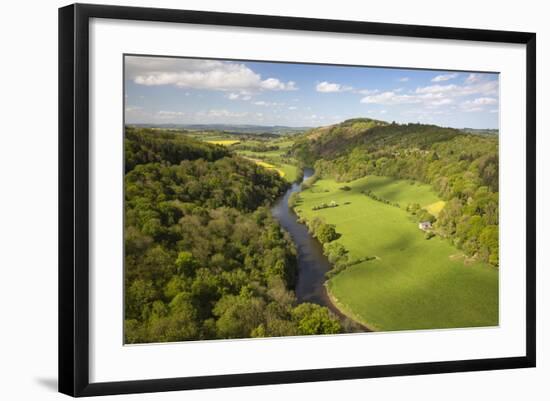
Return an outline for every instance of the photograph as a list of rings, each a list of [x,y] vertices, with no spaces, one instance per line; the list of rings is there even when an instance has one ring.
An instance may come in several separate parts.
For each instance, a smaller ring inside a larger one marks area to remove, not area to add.
[[[156,55],[125,54],[123,58],[124,162],[124,344],[132,344],[377,332],[495,327],[499,325],[499,72],[419,69],[391,66],[372,66],[197,58]]]

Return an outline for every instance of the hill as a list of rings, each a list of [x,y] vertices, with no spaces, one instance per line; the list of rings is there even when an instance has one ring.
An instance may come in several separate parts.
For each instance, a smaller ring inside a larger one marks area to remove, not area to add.
[[[332,178],[339,182],[347,182],[370,175],[384,176],[421,182],[429,185],[445,203],[434,224],[435,231],[442,237],[447,238],[467,255],[498,266],[498,187],[499,183],[498,148],[498,136],[469,134],[456,129],[422,124],[399,124],[369,119],[351,119],[342,123],[309,131],[298,138],[290,153],[304,165],[315,167],[316,177]],[[428,210],[419,210],[419,205],[411,204],[410,208],[421,217],[429,216]]]
[[[159,124],[151,123],[149,124],[133,124],[134,127],[145,128],[179,129],[194,131],[220,131],[233,134],[273,134],[277,135],[294,134],[298,134],[310,129],[312,127],[271,126],[240,124]]]

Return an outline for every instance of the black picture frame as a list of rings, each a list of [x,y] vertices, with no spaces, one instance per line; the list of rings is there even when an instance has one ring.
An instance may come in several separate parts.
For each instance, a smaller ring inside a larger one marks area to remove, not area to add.
[[[351,379],[534,367],[536,362],[536,317],[535,313],[536,247],[536,183],[535,179],[536,151],[536,33],[425,26],[226,13],[98,5],[74,4],[59,9],[59,343],[59,391],[72,396],[84,396],[165,391]],[[89,187],[89,116],[89,70],[89,22],[91,18],[147,21],[327,32],[475,41],[526,44],[526,150],[527,154],[526,201],[526,352],[523,356],[487,359],[441,361],[388,365],[222,375],[95,383],[89,382]]]

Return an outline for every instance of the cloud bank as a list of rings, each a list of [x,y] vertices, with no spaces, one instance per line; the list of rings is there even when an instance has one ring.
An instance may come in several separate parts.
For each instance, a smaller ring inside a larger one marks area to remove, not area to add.
[[[263,78],[244,64],[227,61],[192,59],[160,58],[143,57],[126,57],[126,76],[137,84],[147,86],[171,85],[180,88],[203,89],[223,91],[240,91],[241,94],[255,90],[290,91],[297,89],[295,82],[291,81],[284,82],[274,77]],[[234,100],[239,93],[232,95]]]

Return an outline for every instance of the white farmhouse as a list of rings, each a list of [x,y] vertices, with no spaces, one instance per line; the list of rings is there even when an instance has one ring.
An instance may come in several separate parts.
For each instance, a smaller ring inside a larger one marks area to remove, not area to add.
[[[423,221],[425,222],[420,222],[418,228],[424,231],[426,231],[432,228],[431,222],[427,221]]]

